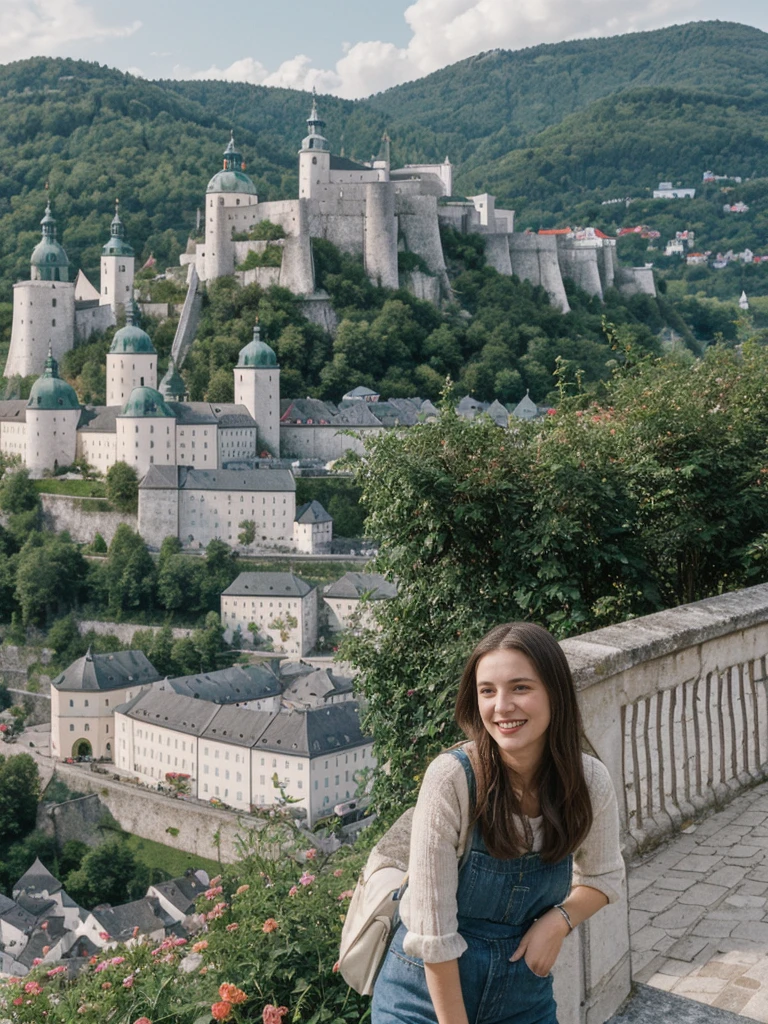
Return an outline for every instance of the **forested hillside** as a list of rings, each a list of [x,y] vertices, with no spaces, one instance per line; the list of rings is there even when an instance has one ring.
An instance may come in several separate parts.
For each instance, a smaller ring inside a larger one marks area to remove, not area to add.
[[[393,163],[451,158],[456,167],[456,190],[466,193],[489,187],[516,207],[524,223],[575,216],[573,205],[586,196],[603,199],[605,191],[648,193],[660,176],[700,180],[703,164],[729,162],[729,174],[765,174],[768,167],[768,121],[762,109],[768,92],[768,34],[726,22],[710,22],[618,37],[483,54],[357,103],[324,96],[319,101],[333,147],[363,160],[378,150],[383,131],[390,133]],[[208,178],[217,169],[230,127],[234,127],[260,194],[266,199],[296,195],[296,158],[310,101],[304,92],[219,82],[148,82],[99,65],[69,60],[38,58],[0,67],[0,301],[9,301],[11,282],[25,276],[44,202],[44,183],[50,181],[60,233],[74,267],[95,273],[115,196],[120,197],[131,241],[142,258],[154,252],[161,266],[175,262],[193,225]]]

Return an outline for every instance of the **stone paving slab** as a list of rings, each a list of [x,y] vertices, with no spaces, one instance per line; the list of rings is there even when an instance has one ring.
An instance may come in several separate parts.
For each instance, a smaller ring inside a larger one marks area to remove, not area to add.
[[[633,982],[639,983],[638,996],[610,1024],[633,1024],[645,1021],[690,1021],[700,1024],[751,1019],[768,1024],[768,782],[736,797],[722,812],[716,813],[628,869]]]

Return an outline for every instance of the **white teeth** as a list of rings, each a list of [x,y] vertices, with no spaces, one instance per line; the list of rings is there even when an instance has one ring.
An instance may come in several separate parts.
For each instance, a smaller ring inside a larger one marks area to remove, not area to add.
[[[518,721],[505,722],[501,722],[497,723],[499,728],[512,728],[520,726],[524,724],[526,720],[516,720]]]

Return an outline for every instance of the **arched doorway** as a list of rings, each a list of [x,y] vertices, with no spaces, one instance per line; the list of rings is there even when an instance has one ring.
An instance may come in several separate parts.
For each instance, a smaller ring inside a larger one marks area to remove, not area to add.
[[[73,744],[72,751],[72,757],[79,757],[92,756],[92,748],[90,742],[85,739],[79,739]]]

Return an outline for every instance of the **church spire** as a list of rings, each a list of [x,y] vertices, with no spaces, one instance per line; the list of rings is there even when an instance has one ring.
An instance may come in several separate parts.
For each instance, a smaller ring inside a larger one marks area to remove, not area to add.
[[[313,96],[311,112],[307,120],[308,134],[303,141],[302,149],[325,150],[329,149],[328,143],[322,133],[326,123],[318,114],[316,89],[313,87]]]

